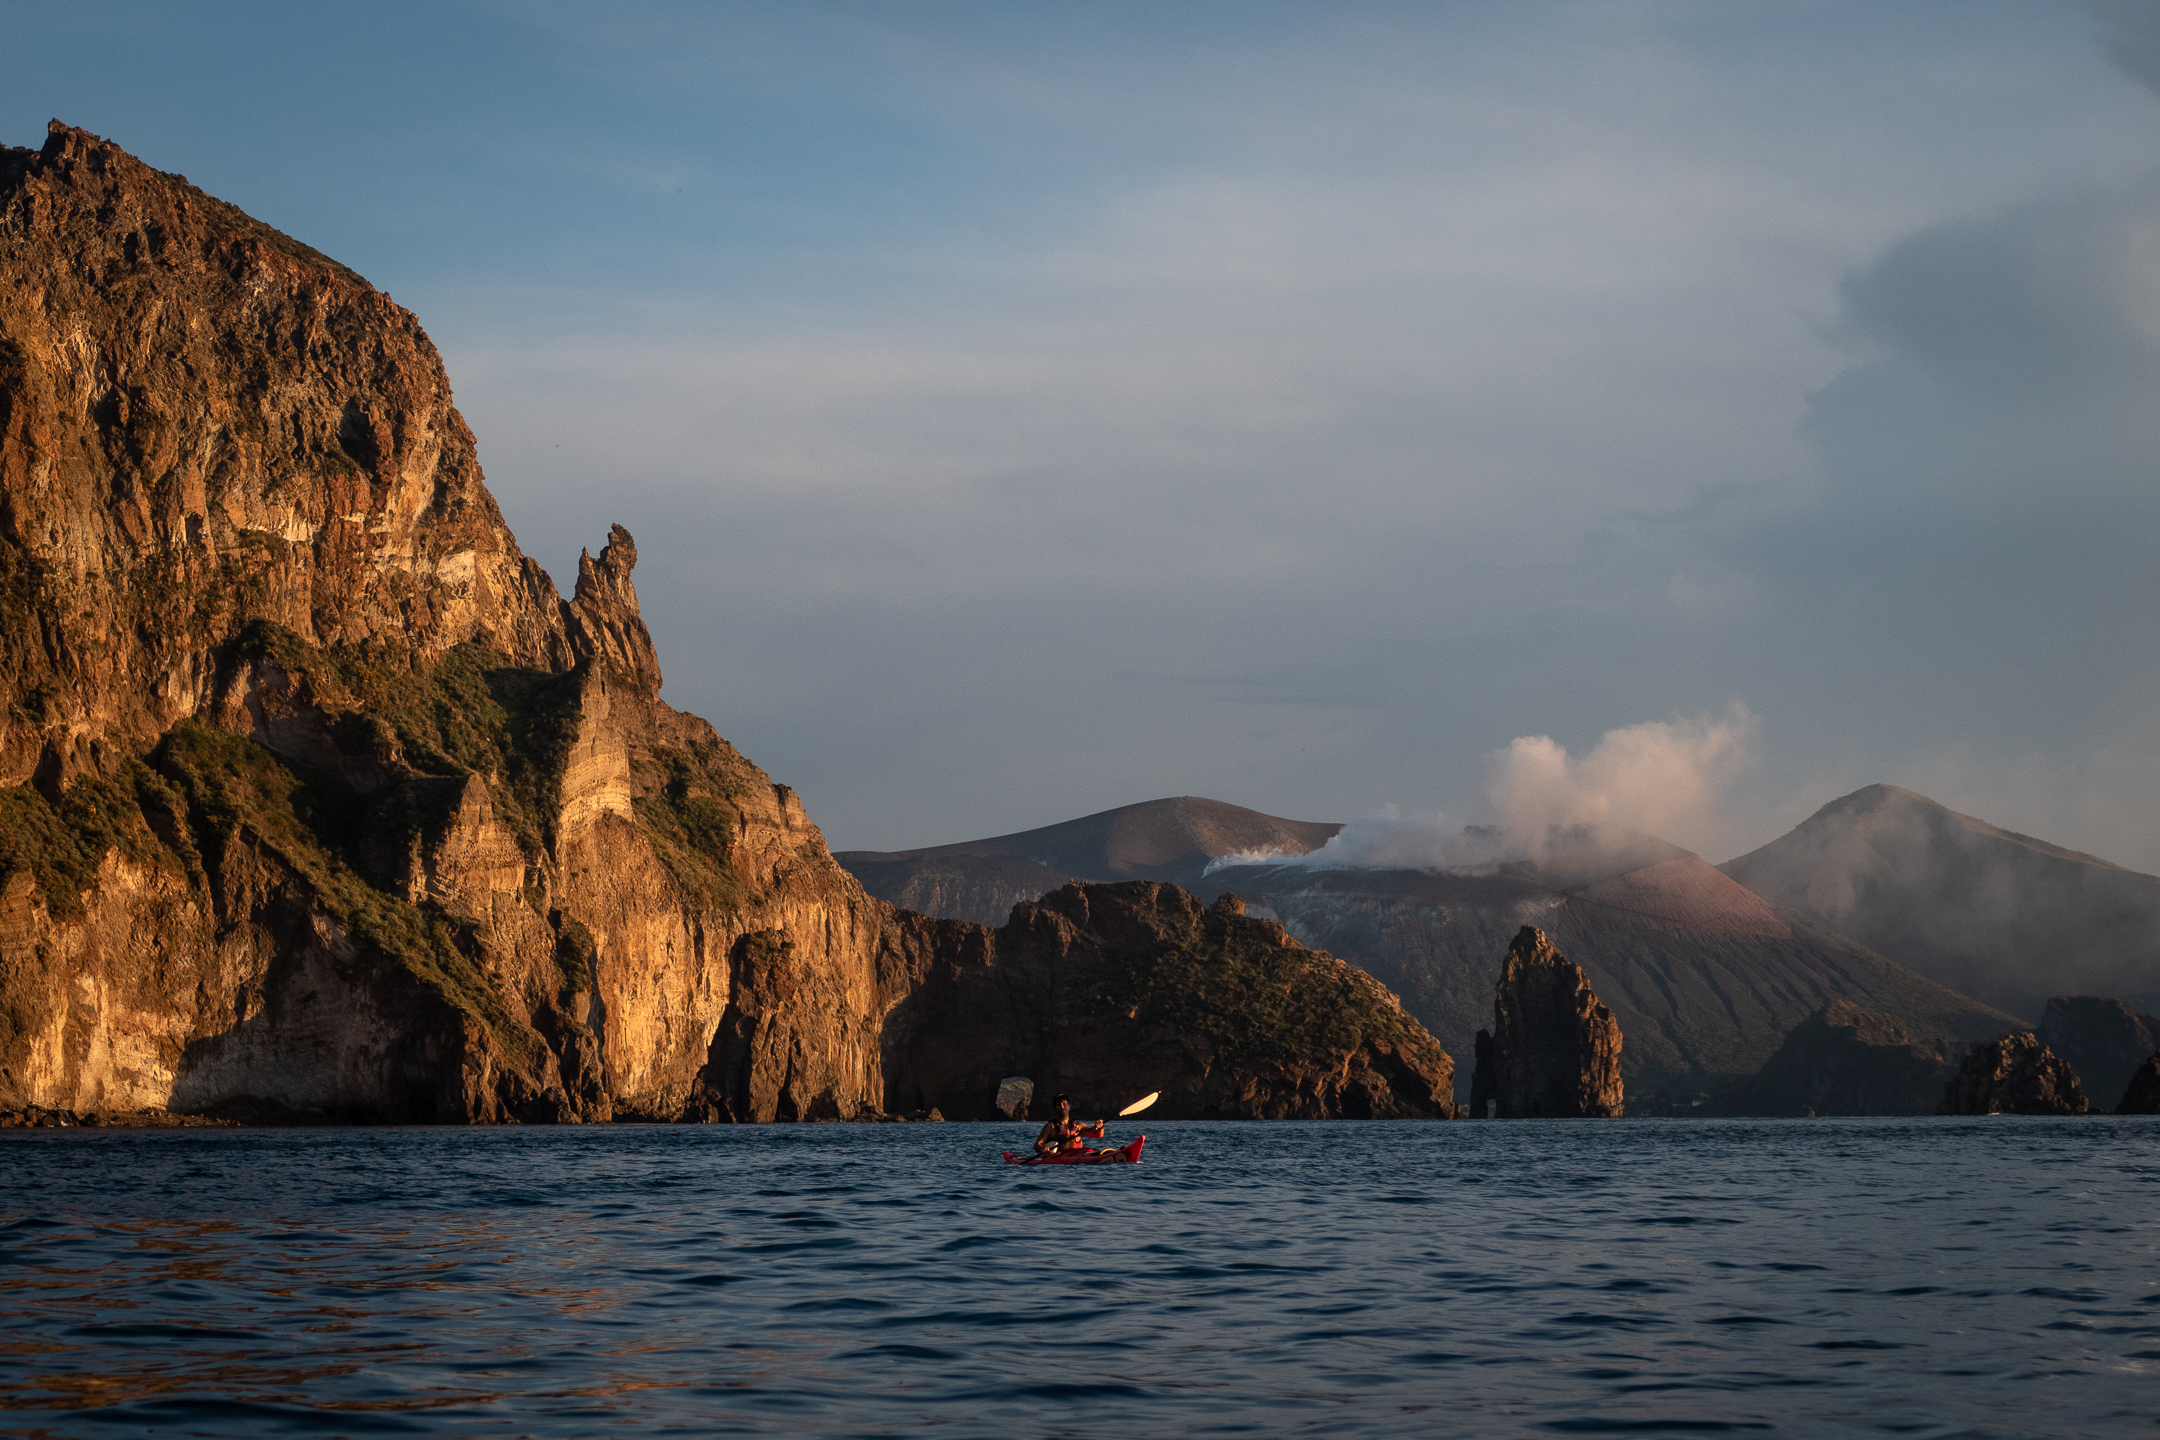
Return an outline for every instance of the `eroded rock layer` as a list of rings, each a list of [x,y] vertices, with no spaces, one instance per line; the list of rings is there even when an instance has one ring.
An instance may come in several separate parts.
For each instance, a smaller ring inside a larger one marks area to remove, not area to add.
[[[1622,1035],[1612,1011],[1597,999],[1584,972],[1559,953],[1541,930],[1524,925],[1510,945],[1496,990],[1494,1029],[1478,1033],[1470,1114],[1475,1118],[1619,1117],[1625,1111],[1620,1065]]]

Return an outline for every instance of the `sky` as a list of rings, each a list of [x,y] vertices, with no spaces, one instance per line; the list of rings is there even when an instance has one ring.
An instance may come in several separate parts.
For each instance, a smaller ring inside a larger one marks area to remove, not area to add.
[[[638,537],[638,585],[675,705],[702,715],[805,801],[835,848],[905,848],[1007,832],[1164,795],[1200,794],[1299,819],[1492,814],[1526,773],[1720,860],[1770,840],[1836,796],[1877,780],[2148,872],[2160,859],[2160,6],[2148,3],[990,4],[0,4],[0,142],[37,145],[52,116],[99,133],[346,262],[417,314],[442,351],[491,485],[521,543],[563,583],[616,521]]]

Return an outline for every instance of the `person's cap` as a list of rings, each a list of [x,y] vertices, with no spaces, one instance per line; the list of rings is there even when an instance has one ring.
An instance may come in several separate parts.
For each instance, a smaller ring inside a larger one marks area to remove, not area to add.
[[[1054,1104],[1062,1102],[1070,1103],[1071,1098],[1069,1095],[1061,1093],[1053,1097],[1052,1102]]]

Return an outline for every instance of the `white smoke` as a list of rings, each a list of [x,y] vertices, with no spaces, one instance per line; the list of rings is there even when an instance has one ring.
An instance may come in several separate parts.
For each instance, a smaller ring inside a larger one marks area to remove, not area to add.
[[[1443,812],[1405,814],[1392,804],[1353,820],[1317,849],[1302,854],[1263,850],[1230,852],[1211,861],[1205,872],[1240,865],[1275,864],[1317,870],[1340,869],[1397,869],[1470,872],[1522,857],[1518,846],[1491,827],[1467,827],[1449,820]]]
[[[1558,828],[1631,829],[1686,845],[1714,826],[1724,789],[1755,756],[1761,729],[1761,720],[1736,699],[1721,718],[1705,715],[1644,723],[1605,732],[1596,747],[1578,761],[1548,736],[1520,737],[1487,757],[1483,795],[1504,834],[1531,844]]]
[[[1239,865],[1272,864],[1312,869],[1407,869],[1472,873],[1511,861],[1544,858],[1560,836],[1572,847],[1635,830],[1696,849],[1718,829],[1720,801],[1729,783],[1755,758],[1761,719],[1736,700],[1721,717],[1704,714],[1608,730],[1589,753],[1577,759],[1549,736],[1522,736],[1486,757],[1479,805],[1491,823],[1465,826],[1441,812],[1405,814],[1392,805],[1351,822],[1318,849],[1301,854],[1258,851],[1231,852],[1211,861],[1208,871]]]

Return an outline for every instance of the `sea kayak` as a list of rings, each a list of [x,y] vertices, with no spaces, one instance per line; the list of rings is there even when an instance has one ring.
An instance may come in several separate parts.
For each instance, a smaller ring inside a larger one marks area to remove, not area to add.
[[[1004,1162],[1009,1165],[1038,1166],[1065,1165],[1139,1163],[1146,1136],[1140,1135],[1123,1147],[1058,1152],[1052,1155],[1025,1154],[1007,1151],[1003,1152]]]

